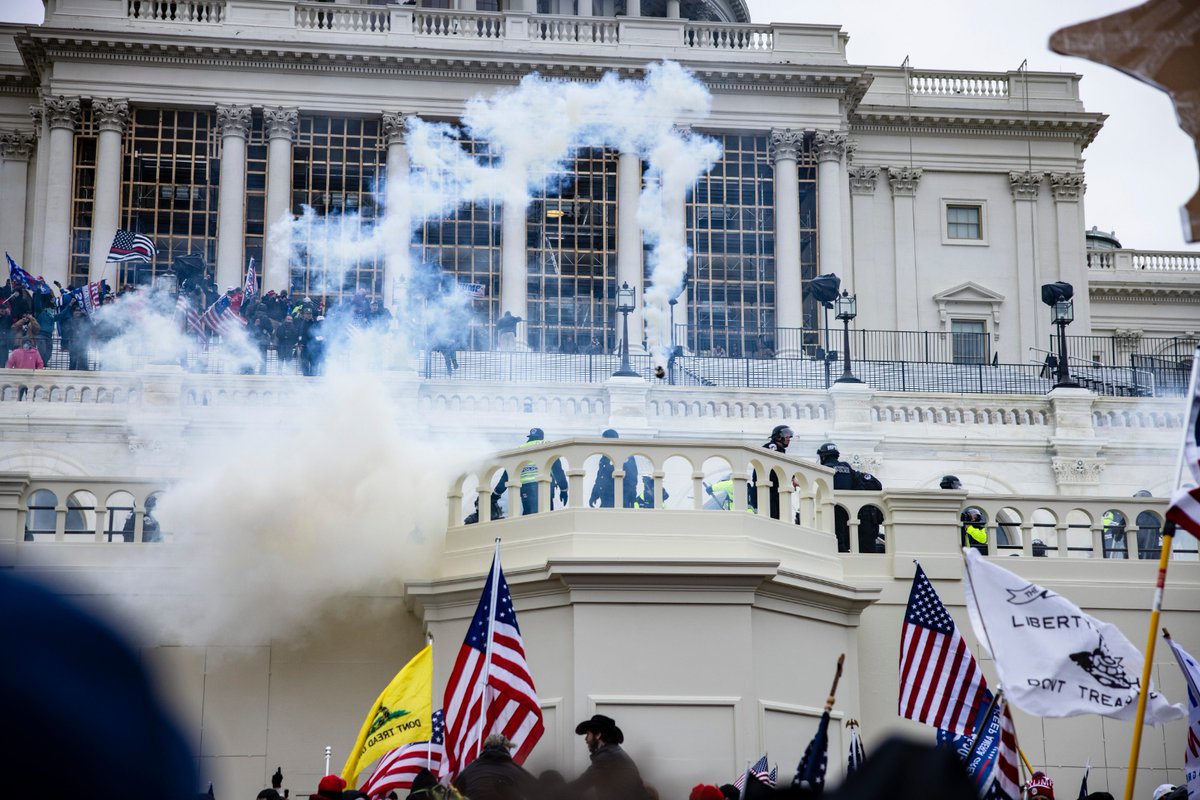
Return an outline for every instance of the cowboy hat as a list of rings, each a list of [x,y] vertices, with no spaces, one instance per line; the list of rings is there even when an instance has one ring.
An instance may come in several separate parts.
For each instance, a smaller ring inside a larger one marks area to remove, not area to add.
[[[624,739],[623,733],[617,726],[614,720],[606,715],[594,714],[590,719],[578,724],[575,730],[576,735],[582,735],[588,732],[599,733],[606,743],[621,744]]]

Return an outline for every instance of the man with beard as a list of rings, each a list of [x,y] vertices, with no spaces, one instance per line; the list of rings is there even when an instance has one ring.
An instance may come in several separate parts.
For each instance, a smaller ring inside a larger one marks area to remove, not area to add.
[[[576,794],[582,795],[590,791],[594,793],[596,800],[645,800],[647,795],[637,767],[633,760],[620,746],[624,740],[623,734],[612,718],[596,713],[590,719],[580,723],[575,729],[576,735],[583,735],[590,754],[591,763],[587,770],[571,785]]]

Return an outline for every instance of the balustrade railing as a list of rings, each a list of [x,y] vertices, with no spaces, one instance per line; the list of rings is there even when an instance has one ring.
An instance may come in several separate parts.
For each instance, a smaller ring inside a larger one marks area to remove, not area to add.
[[[614,19],[579,17],[554,17],[538,16],[531,19],[530,26],[530,35],[534,40],[549,42],[563,42],[597,44],[619,44],[619,23]]]
[[[336,5],[330,3],[314,3],[310,4],[297,4],[295,8],[295,26],[302,30],[310,30],[361,33],[383,33],[391,30],[391,14],[389,8],[383,7]]]
[[[771,52],[774,48],[774,29],[768,26],[735,25],[729,24],[690,23],[683,29],[683,45],[689,48],[728,51]]]
[[[491,12],[474,12],[442,11],[427,9],[418,9],[413,16],[413,30],[416,35],[439,37],[490,40],[503,39],[506,35],[505,15]]]
[[[192,24],[218,24],[225,22],[226,6],[225,0],[126,0],[127,17],[131,19]]]
[[[1009,80],[1007,75],[995,73],[925,72],[912,72],[909,77],[909,87],[912,94],[926,96],[946,96],[988,98],[1005,98],[1009,96]]]
[[[153,514],[158,495],[166,488],[163,482],[132,478],[39,477],[31,479],[20,499],[16,523],[24,542],[35,543],[58,542],[148,543],[165,541],[170,538],[160,528]]]
[[[1088,269],[1105,270],[1128,270],[1177,273],[1200,272],[1200,252],[1182,251],[1151,251],[1124,249],[1111,250],[1107,249],[1088,249],[1086,255]]]

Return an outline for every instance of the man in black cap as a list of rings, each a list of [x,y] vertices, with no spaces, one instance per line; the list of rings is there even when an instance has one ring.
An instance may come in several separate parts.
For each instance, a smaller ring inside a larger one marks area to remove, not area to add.
[[[644,800],[647,795],[639,772],[633,760],[620,746],[624,739],[623,734],[612,718],[596,713],[590,719],[580,723],[575,729],[576,735],[584,735],[590,755],[591,763],[587,770],[571,785],[578,795],[593,789],[597,800]]]

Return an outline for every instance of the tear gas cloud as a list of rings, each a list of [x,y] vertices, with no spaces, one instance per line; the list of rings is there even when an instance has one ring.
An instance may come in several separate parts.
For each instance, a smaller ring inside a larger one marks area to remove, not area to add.
[[[524,214],[534,186],[545,186],[546,174],[569,174],[569,162],[579,148],[604,146],[637,153],[647,164],[647,185],[640,195],[639,216],[651,247],[646,308],[651,348],[661,363],[666,359],[668,301],[680,292],[688,258],[682,218],[666,209],[679,209],[695,182],[721,155],[716,142],[675,127],[707,116],[710,95],[692,75],[674,63],[652,64],[641,81],[621,80],[613,74],[588,85],[527,76],[518,86],[467,103],[462,131],[410,117],[407,138],[408,169],[374,190],[385,213],[376,220],[354,213],[321,215],[308,208],[267,244],[287,259],[291,270],[306,270],[313,291],[334,293],[352,284],[359,264],[384,260],[394,281],[384,289],[397,318],[386,330],[361,328],[329,319],[325,376],[298,389],[293,407],[243,408],[211,425],[198,424],[177,442],[177,479],[154,512],[174,544],[146,549],[144,565],[120,577],[137,585],[134,613],[150,631],[185,642],[260,641],[267,637],[296,635],[344,594],[396,593],[405,579],[430,575],[446,530],[444,497],[452,480],[479,462],[490,448],[477,437],[440,438],[392,401],[384,368],[405,367],[414,349],[460,338],[472,319],[471,301],[453,276],[416,259],[410,246],[417,224],[446,217],[466,205],[497,202]],[[127,295],[99,313],[111,332],[99,355],[106,368],[132,367],[147,360],[175,363],[194,341],[181,332],[170,297],[148,290]],[[245,331],[234,327],[223,346],[227,371],[256,366],[259,351]],[[130,420],[156,438],[165,435],[157,418]],[[488,144],[484,153],[469,153],[460,137]]]

